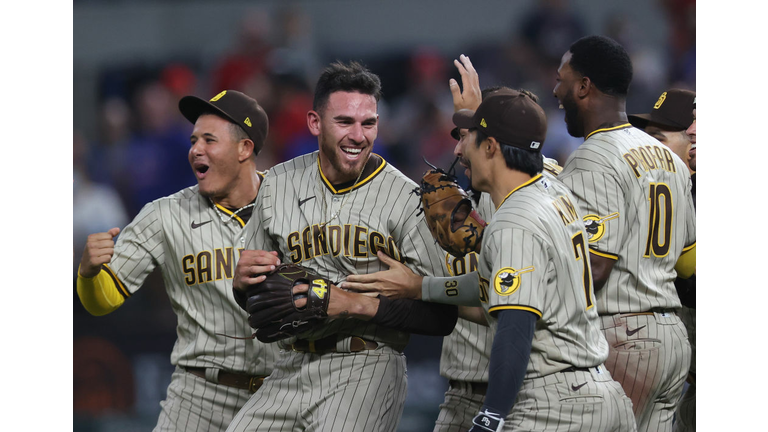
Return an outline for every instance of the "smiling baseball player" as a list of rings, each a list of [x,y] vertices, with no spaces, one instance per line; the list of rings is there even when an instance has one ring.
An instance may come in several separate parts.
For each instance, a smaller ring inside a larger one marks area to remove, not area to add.
[[[444,253],[434,242],[423,217],[419,215],[419,196],[413,192],[417,185],[372,151],[378,128],[377,102],[381,92],[379,78],[359,64],[334,63],[325,70],[317,83],[313,108],[307,115],[309,131],[318,138],[319,151],[301,156],[272,168],[263,185],[254,210],[257,215],[247,226],[246,249],[276,250],[284,262],[301,264],[326,279],[337,283],[349,274],[372,272],[384,267],[377,257],[379,251],[405,263],[418,273],[444,275]],[[322,295],[330,295],[327,312],[330,318],[295,337],[277,342],[283,349],[272,374],[234,419],[228,430],[232,432],[264,430],[363,431],[393,431],[397,429],[406,396],[406,363],[402,353],[412,332],[445,336],[452,330],[457,318],[456,307],[409,300],[398,301],[345,292],[332,284]],[[249,251],[245,251],[239,261],[234,286],[237,291],[250,286]]]
[[[249,336],[252,332],[247,323],[247,316],[237,305],[231,295],[231,282],[238,256],[244,245],[244,225],[249,219],[263,176],[256,171],[255,157],[262,148],[268,129],[267,115],[255,100],[239,92],[228,90],[220,93],[209,101],[190,96],[180,99],[180,112],[193,124],[189,161],[199,184],[147,204],[114,242],[120,228],[89,236],[79,268],[77,291],[83,305],[92,314],[98,316],[112,312],[138,291],[149,274],[156,266],[161,269],[166,289],[177,318],[177,340],[170,355],[175,368],[155,431],[222,431],[270,372],[277,355],[277,347],[256,341],[231,338]],[[257,259],[262,270],[277,262],[276,256],[262,255]]]
[[[600,36],[588,36],[573,43],[562,59],[553,93],[564,109],[567,128],[572,137],[585,137],[584,142],[567,160],[558,178],[572,190],[586,219],[604,220],[589,239],[597,310],[601,317],[603,331],[611,351],[606,366],[632,400],[639,431],[671,431],[674,408],[681,394],[690,362],[691,352],[685,328],[676,313],[681,304],[673,284],[676,276],[688,277],[695,272],[695,217],[688,168],[680,158],[655,139],[630,125],[625,112],[626,96],[632,77],[632,64],[626,51],[616,41]]]

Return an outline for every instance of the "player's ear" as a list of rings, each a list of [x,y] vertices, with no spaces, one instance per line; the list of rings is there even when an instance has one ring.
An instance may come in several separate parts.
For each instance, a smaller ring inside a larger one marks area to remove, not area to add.
[[[486,155],[489,159],[493,157],[496,153],[496,152],[500,151],[500,143],[493,137],[489,137],[486,141],[486,145],[484,149]]]
[[[582,77],[578,82],[579,86],[577,90],[577,95],[579,98],[583,98],[587,96],[590,91],[592,91],[594,86],[589,77]]]
[[[319,136],[321,131],[320,116],[316,111],[310,110],[307,114],[307,122],[308,128],[310,132],[313,136]]]
[[[255,147],[253,141],[249,139],[243,139],[238,142],[238,161],[241,162],[245,161],[253,155],[254,147]]]

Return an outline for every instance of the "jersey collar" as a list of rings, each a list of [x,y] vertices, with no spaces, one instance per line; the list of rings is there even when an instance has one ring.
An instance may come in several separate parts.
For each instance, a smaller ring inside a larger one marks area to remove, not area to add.
[[[605,128],[595,130],[586,136],[585,140],[589,138],[593,135],[600,132],[605,132],[619,129],[628,127],[632,127],[630,123],[627,123],[616,126],[607,128]]]
[[[372,152],[371,155],[363,170],[363,174],[358,182],[350,185],[350,183],[334,185],[330,183],[323,173],[320,165],[319,152],[317,160],[319,173],[323,183],[334,194],[343,194],[359,188],[371,181],[377,174],[383,170],[387,163],[382,157]]]
[[[532,184],[541,178],[542,178],[542,174],[538,173],[537,175],[533,177],[529,180],[522,184],[518,186],[507,194],[500,204],[496,207],[497,211],[503,204],[513,193],[522,188],[531,184]]]

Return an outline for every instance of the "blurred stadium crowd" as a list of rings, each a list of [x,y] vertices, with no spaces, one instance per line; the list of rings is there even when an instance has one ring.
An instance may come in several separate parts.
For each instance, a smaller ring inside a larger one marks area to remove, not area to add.
[[[180,115],[177,105],[180,97],[191,94],[206,98],[226,89],[237,89],[257,99],[269,115],[270,129],[266,145],[257,160],[260,170],[317,148],[317,141],[306,129],[306,112],[311,108],[314,84],[323,66],[337,58],[311,39],[312,18],[299,8],[286,8],[275,15],[253,10],[241,18],[234,44],[213,64],[201,65],[197,59],[149,65],[143,63],[102,70],[98,79],[98,127],[91,131],[75,128],[73,150],[74,177],[73,280],[87,234],[127,225],[145,203],[196,183],[187,160],[191,125]],[[575,13],[564,0],[539,1],[510,36],[464,47],[463,51],[447,54],[425,45],[403,52],[373,53],[360,60],[381,77],[385,95],[379,105],[380,123],[375,151],[416,181],[426,169],[423,158],[438,166],[449,167],[455,142],[449,137],[453,107],[448,85],[449,77],[459,78],[452,61],[462,53],[468,55],[479,72],[481,86],[504,85],[531,90],[538,95],[550,121],[544,154],[563,163],[580,141],[569,136],[552,93],[555,72],[571,41],[594,31],[612,37],[626,47],[633,60],[635,73],[628,100],[627,113],[646,112],[662,91],[674,87],[695,90],[695,0],[664,0],[657,3],[670,18],[669,41],[662,49],[637,44],[639,31],[630,16],[614,15],[598,29],[587,28],[581,11]],[[172,369],[168,356],[175,337],[175,319],[158,273],[150,278],[142,291],[116,313],[96,319],[87,314],[74,295],[74,396],[75,430],[146,430],[154,424]],[[420,430],[433,422],[446,385],[437,374],[440,339],[425,338],[409,345],[409,397],[401,430]]]

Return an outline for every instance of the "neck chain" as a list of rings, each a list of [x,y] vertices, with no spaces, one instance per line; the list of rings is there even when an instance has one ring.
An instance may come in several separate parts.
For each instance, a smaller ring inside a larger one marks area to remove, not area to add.
[[[332,221],[338,218],[347,200],[352,193],[352,191],[358,183],[364,171],[368,161],[366,161],[353,185],[351,186],[350,190],[344,197],[338,210],[338,211],[332,213],[330,219],[320,224],[320,229],[324,229],[325,226]],[[327,214],[327,209],[326,194],[322,183],[322,179],[320,175],[318,175],[318,181],[320,184],[320,194],[322,195],[323,211],[323,215]]]
[[[255,202],[252,202],[238,209],[231,214],[227,216],[219,209],[217,205],[213,200],[209,198],[215,210],[219,216],[222,222],[226,223],[232,220],[237,214],[246,209],[255,206]]]

